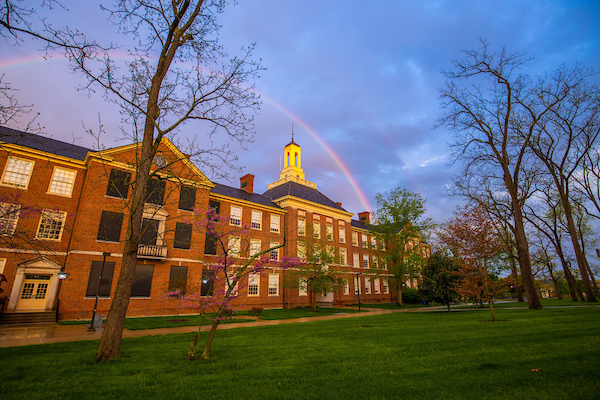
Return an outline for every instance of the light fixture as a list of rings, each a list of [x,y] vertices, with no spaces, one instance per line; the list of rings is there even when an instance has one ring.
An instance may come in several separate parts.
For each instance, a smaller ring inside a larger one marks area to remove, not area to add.
[[[57,275],[58,275],[58,279],[61,280],[62,280],[66,279],[69,275],[70,274],[64,271],[59,271]]]

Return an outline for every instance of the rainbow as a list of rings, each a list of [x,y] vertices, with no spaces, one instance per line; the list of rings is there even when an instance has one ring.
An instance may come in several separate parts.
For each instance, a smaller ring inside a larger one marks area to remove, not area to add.
[[[341,171],[351,186],[363,207],[364,211],[371,211],[372,209],[367,198],[348,168],[344,163],[341,158],[322,138],[310,125],[281,104],[277,102],[272,98],[254,88],[245,87],[259,95],[263,100],[288,117],[297,124],[301,126],[323,149]],[[5,69],[15,68],[42,62],[55,61],[53,62],[64,62],[68,61],[64,57],[56,56],[46,59],[40,59],[40,55],[34,55],[28,54],[16,58],[0,61],[0,68]],[[130,60],[132,55],[126,54],[111,54],[112,60]],[[215,73],[207,68],[202,68],[202,72],[211,73]],[[198,66],[190,64],[191,67],[195,68]],[[177,65],[180,66],[187,63],[182,63]]]

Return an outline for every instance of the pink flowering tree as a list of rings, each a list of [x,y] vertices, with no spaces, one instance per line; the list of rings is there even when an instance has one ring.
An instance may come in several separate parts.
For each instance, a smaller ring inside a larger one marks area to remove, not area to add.
[[[210,282],[203,282],[211,285],[210,289],[190,297],[200,312],[200,321],[197,332],[192,341],[186,359],[190,361],[195,358],[197,346],[201,335],[202,315],[209,309],[215,312],[214,318],[207,338],[203,352],[199,357],[200,361],[208,359],[211,347],[219,324],[224,317],[225,311],[231,308],[232,303],[244,290],[248,286],[249,278],[254,275],[260,275],[265,269],[275,266],[281,269],[297,268],[301,262],[295,258],[284,258],[280,260],[271,259],[272,251],[284,247],[286,242],[285,233],[283,243],[271,246],[265,249],[252,249],[248,236],[249,229],[242,223],[236,225],[230,224],[230,217],[217,214],[213,208],[202,211],[196,210],[196,218],[192,223],[201,231],[205,232],[207,241],[212,241],[216,248],[216,254],[208,264]]]

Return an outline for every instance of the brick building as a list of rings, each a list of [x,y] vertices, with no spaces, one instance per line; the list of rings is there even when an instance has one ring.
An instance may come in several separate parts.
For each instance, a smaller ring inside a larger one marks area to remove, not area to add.
[[[89,318],[98,294],[98,312],[106,315],[118,277],[131,201],[130,188],[135,179],[135,167],[139,149],[134,144],[104,150],[99,152],[51,139],[0,127],[0,271],[8,280],[2,283],[5,314],[39,311],[53,312],[61,319]],[[278,181],[271,183],[264,194],[254,193],[254,175],[241,177],[239,188],[212,182],[178,149],[165,138],[153,162],[154,177],[147,186],[142,237],[138,252],[138,262],[128,315],[164,315],[174,313],[173,303],[164,300],[163,293],[178,288],[196,291],[206,291],[207,266],[216,252],[205,234],[189,223],[194,217],[194,209],[215,208],[234,225],[247,225],[249,251],[265,250],[287,238],[285,247],[271,251],[271,258],[278,261],[284,256],[298,256],[301,238],[309,233],[323,240],[336,251],[339,261],[330,266],[344,276],[346,282],[341,289],[317,294],[317,301],[322,304],[354,304],[360,292],[361,302],[388,302],[396,300],[385,279],[385,266],[378,258],[379,247],[368,226],[369,213],[359,213],[359,220],[352,220],[353,215],[318,191],[315,184],[305,179],[301,164],[301,147],[292,140],[284,149],[285,162]],[[264,273],[248,282],[237,301],[239,307],[283,308],[310,304],[310,297],[304,288],[284,285],[285,273],[275,262]],[[383,269],[378,275],[372,272],[378,265]],[[68,273],[66,280],[59,279],[60,273]]]

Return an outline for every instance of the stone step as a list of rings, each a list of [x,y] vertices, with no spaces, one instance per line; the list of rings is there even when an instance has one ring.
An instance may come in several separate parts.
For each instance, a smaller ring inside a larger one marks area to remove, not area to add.
[[[21,313],[4,313],[0,315],[0,324],[19,324],[42,323],[52,323],[56,322],[56,311],[47,311],[45,312]]]

